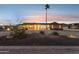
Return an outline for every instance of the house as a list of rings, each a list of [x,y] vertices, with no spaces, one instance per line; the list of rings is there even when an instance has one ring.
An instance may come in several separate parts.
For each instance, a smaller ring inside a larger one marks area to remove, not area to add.
[[[59,23],[54,22],[52,23],[46,23],[48,24],[44,23],[26,23],[20,24],[18,25],[18,29],[33,30],[46,30],[46,26],[47,26],[47,30],[63,30],[63,24],[59,24]]]
[[[4,27],[2,26],[0,26],[0,31],[3,31],[4,29]]]
[[[79,29],[79,23],[71,23],[73,24],[69,24],[68,27],[70,29]]]

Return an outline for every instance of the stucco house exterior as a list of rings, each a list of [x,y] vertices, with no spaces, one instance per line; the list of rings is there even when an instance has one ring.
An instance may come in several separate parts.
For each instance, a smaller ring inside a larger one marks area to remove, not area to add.
[[[33,30],[46,30],[46,26],[47,26],[47,30],[63,30],[63,24],[58,23],[54,22],[52,23],[46,23],[48,24],[44,23],[25,23],[18,25],[18,29]]]

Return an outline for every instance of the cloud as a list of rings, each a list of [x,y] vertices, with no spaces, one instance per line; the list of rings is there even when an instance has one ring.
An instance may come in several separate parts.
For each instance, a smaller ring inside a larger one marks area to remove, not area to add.
[[[49,23],[53,22],[66,23],[79,23],[79,16],[48,16],[48,21]],[[44,15],[42,16],[38,16],[34,15],[36,16],[29,16],[23,17],[20,21],[20,23],[45,23],[45,16]],[[1,24],[5,25],[9,25],[11,22],[8,20],[4,19],[0,17],[0,25],[3,25]],[[14,21],[14,23],[15,23],[15,22]]]
[[[0,25],[9,25],[10,24],[9,20],[1,19],[0,17]]]
[[[68,23],[79,22],[79,16],[48,16],[48,22],[59,22],[62,23],[60,22],[64,23]],[[21,20],[22,22],[22,23],[26,22],[29,23],[27,22],[32,23],[44,23],[45,21],[45,16],[26,16],[28,17],[23,17],[25,18]]]
[[[0,21],[0,25],[9,25],[9,23],[5,21]]]

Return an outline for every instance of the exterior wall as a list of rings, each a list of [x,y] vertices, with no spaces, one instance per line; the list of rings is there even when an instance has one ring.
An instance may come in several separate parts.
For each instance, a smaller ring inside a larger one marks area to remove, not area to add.
[[[25,25],[19,25],[18,28],[19,29],[32,30],[46,30],[46,25],[44,24],[29,24]],[[48,24],[47,25],[47,30],[50,30],[55,29],[53,30],[57,29],[55,30],[63,29],[63,26],[60,24],[61,25],[57,24],[50,24],[52,25]]]
[[[22,25],[18,26],[18,29],[22,29],[33,30],[45,30],[46,29],[46,25],[35,24],[37,25],[33,24],[35,25]],[[48,25],[47,24],[48,30],[50,30],[50,26]]]
[[[59,29],[59,25],[53,25],[53,29]]]
[[[56,25],[50,25],[51,30],[58,30],[63,29],[63,25],[61,24],[56,24],[58,25],[54,24]]]

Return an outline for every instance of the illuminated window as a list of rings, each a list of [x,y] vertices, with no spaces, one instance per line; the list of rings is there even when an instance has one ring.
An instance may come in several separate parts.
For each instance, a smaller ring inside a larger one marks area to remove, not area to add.
[[[61,25],[59,25],[59,28],[61,28]]]
[[[52,24],[52,29],[54,27]]]

